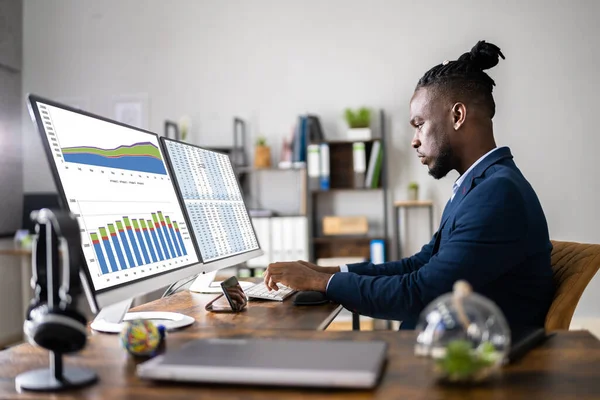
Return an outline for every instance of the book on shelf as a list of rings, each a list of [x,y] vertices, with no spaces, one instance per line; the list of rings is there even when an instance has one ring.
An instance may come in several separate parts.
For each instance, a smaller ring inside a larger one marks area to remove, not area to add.
[[[324,133],[320,121],[319,117],[315,115],[307,115],[308,121],[307,121],[308,143],[319,143],[325,141]]]
[[[381,170],[383,161],[383,151],[381,141],[378,140],[373,142],[369,158],[369,163],[366,174],[365,183],[365,187],[370,188],[375,188],[379,187],[379,183],[381,174]]]
[[[364,188],[365,186],[366,157],[365,142],[354,142],[353,145],[353,154],[354,188]]]
[[[329,145],[326,143],[321,143],[319,148],[320,152],[319,153],[320,161],[319,166],[320,164],[320,190],[329,190],[330,186],[330,160]]]
[[[320,186],[320,176],[321,172],[320,161],[320,144],[310,144],[307,149],[307,165],[308,183],[308,187],[309,191],[319,190]]]
[[[300,115],[298,118],[297,124],[294,130],[294,136],[292,142],[292,163],[303,162],[307,162],[307,149],[310,143],[319,143],[324,141],[324,135],[320,121],[318,116],[314,115]]]
[[[297,123],[294,130],[294,134],[292,142],[292,160],[291,158],[292,163],[296,162],[303,161],[302,156],[302,137],[304,133],[303,128],[304,123],[303,120],[303,116],[299,116]]]

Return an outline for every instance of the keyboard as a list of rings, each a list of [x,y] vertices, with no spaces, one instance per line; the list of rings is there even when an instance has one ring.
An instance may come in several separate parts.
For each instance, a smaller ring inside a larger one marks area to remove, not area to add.
[[[296,290],[290,288],[283,285],[279,284],[278,285],[280,289],[276,291],[272,290],[270,292],[263,281],[245,290],[245,294],[246,294],[248,298],[252,298],[269,300],[282,301],[296,292]]]

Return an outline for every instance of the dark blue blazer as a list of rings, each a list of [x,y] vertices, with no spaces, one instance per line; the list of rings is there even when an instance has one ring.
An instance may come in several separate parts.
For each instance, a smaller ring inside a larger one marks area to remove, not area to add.
[[[403,321],[401,329],[414,329],[420,312],[435,298],[452,290],[454,282],[461,279],[468,281],[475,291],[491,299],[500,307],[513,331],[543,326],[554,292],[550,257],[552,249],[546,219],[539,201],[533,189],[515,164],[509,148],[503,147],[491,153],[466,175],[453,200],[448,202],[444,210],[440,226],[430,242],[412,257],[376,265],[369,263],[350,264],[348,273],[337,273],[331,278],[327,290],[328,298],[357,313],[377,318]]]

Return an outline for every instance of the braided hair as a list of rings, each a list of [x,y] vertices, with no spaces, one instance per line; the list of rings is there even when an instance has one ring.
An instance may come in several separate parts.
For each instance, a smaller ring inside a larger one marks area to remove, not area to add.
[[[505,58],[498,46],[480,40],[469,52],[463,54],[455,61],[447,61],[435,66],[425,73],[419,81],[415,90],[425,87],[430,87],[441,92],[456,95],[464,101],[484,107],[488,112],[491,119],[495,113],[495,104],[492,94],[493,87],[495,83],[493,79],[483,71],[497,65],[500,57]]]

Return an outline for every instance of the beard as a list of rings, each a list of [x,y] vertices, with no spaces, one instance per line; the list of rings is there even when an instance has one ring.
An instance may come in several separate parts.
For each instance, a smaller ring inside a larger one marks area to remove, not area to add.
[[[445,142],[441,148],[438,156],[435,160],[433,164],[429,169],[429,173],[434,179],[438,180],[444,177],[453,169],[452,165],[453,163],[454,155],[449,143]]]

